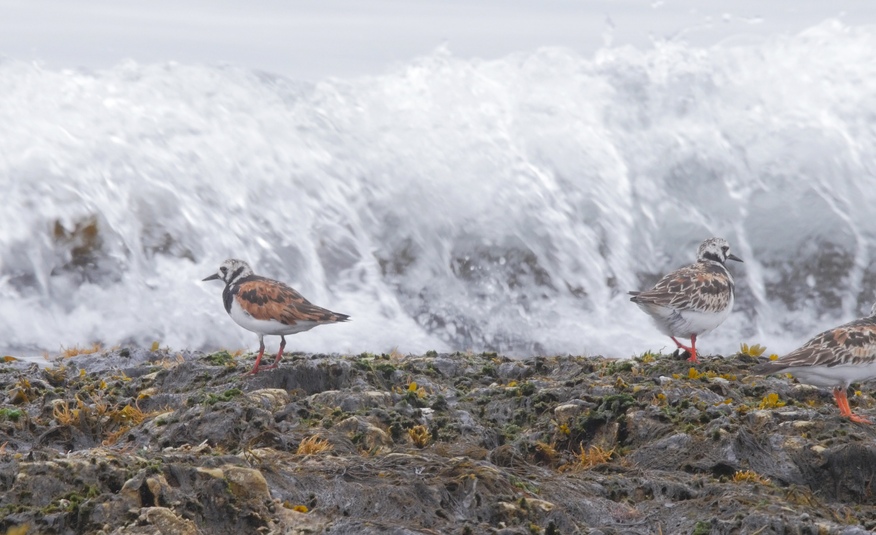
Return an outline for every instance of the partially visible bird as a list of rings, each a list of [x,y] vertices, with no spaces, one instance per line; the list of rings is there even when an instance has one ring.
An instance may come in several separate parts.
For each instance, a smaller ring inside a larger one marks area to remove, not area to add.
[[[724,264],[726,260],[743,261],[729,252],[729,243],[723,238],[712,237],[702,242],[697,250],[697,262],[667,274],[649,290],[641,292],[629,292],[632,301],[651,316],[659,330],[670,337],[679,348],[690,353],[689,361],[698,362],[696,346],[697,337],[713,330],[727,319],[734,305],[734,282],[732,276]],[[679,342],[676,337],[689,338],[692,346],[686,346]]]
[[[873,305],[869,315],[823,332],[814,337],[799,348],[775,360],[757,366],[751,371],[761,374],[790,373],[801,382],[819,387],[831,387],[836,402],[842,416],[859,423],[871,424],[871,420],[851,413],[846,391],[852,382],[862,382],[876,378],[876,304]]]
[[[276,368],[281,360],[286,343],[285,336],[305,331],[319,325],[347,321],[350,316],[330,311],[312,304],[294,289],[281,282],[256,275],[246,261],[235,259],[229,259],[222,263],[217,272],[203,279],[203,281],[222,280],[225,284],[223,300],[226,311],[237,324],[258,334],[260,345],[259,352],[253,368],[247,375],[258,373],[261,359],[265,350],[264,335],[281,335],[279,351],[274,363],[261,369]]]

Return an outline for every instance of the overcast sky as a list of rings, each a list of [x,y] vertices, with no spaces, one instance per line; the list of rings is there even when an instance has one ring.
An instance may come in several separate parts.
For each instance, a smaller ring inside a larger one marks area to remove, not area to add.
[[[456,56],[488,59],[550,45],[566,46],[588,56],[610,37],[613,45],[629,44],[646,49],[656,39],[681,39],[693,45],[708,46],[727,39],[756,40],[783,33],[794,33],[833,17],[849,25],[876,23],[876,3],[871,0],[730,0],[537,0],[147,0],[0,0],[0,55],[17,60],[38,61],[48,68],[107,68],[129,58],[141,63],[171,61],[208,64],[228,63],[305,79],[380,73],[390,66],[429,53],[443,44]]]

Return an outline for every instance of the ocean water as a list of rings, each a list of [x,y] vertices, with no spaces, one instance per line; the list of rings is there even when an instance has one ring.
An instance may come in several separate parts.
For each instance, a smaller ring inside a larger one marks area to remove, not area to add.
[[[0,63],[0,184],[3,194],[0,252],[0,347],[26,354],[85,344],[152,344],[194,349],[257,348],[257,336],[235,325],[221,307],[221,283],[199,282],[229,256],[248,260],[258,273],[290,283],[316,304],[351,315],[353,320],[289,337],[287,350],[338,352],[495,350],[514,356],[563,353],[626,356],[672,347],[625,294],[652,284],[662,273],[693,261],[700,240],[714,235],[726,237],[745,264],[730,264],[738,285],[736,310],[725,324],[699,340],[702,353],[733,353],[741,342],[766,344],[770,351],[786,352],[820,330],[862,315],[876,299],[876,48],[876,28],[827,21],[798,34],[751,43],[729,41],[707,48],[664,42],[647,49],[606,46],[586,57],[562,48],[536,49],[492,60],[462,59],[443,49],[375,75],[305,82],[240,67],[124,63],[103,71],[60,70],[11,59]]]

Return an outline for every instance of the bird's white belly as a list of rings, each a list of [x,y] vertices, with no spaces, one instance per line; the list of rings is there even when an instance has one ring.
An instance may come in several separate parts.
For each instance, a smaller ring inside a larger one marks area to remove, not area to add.
[[[700,335],[705,334],[713,330],[727,319],[732,310],[732,303],[723,310],[718,312],[706,312],[691,310],[677,310],[672,308],[646,304],[639,305],[653,318],[658,329],[666,335],[678,337],[689,338],[693,335]]]
[[[244,328],[253,332],[265,335],[289,335],[305,331],[315,327],[319,323],[311,321],[298,321],[293,325],[288,325],[275,320],[264,320],[256,319],[244,310],[238,303],[236,299],[232,299],[231,309],[229,313],[232,319],[239,325]]]
[[[867,364],[845,365],[831,367],[823,366],[804,366],[787,368],[784,372],[790,373],[804,383],[820,387],[838,387],[847,388],[850,383],[867,381],[876,378],[876,361]]]
[[[679,331],[678,336],[689,338],[693,335],[701,335],[710,332],[725,321],[731,312],[732,306],[728,306],[723,310],[719,312],[681,311],[680,315],[683,320],[672,327]]]

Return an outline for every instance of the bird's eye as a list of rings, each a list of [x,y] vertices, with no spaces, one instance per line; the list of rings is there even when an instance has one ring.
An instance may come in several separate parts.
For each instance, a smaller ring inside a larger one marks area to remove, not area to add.
[[[226,273],[227,269],[226,267],[220,267],[220,272],[224,273],[222,274]]]
[[[722,250],[725,254],[729,251],[729,247],[728,246],[724,246],[723,248],[722,246]]]

